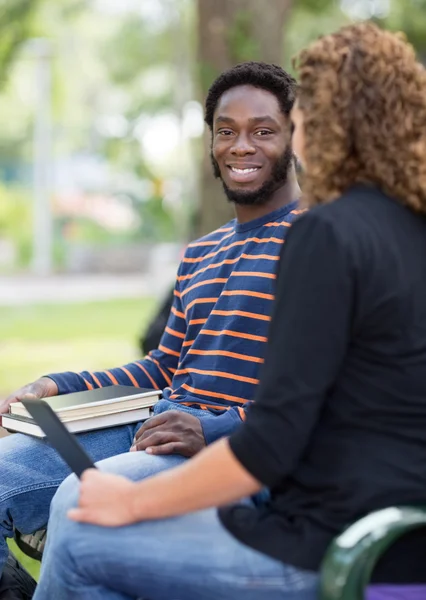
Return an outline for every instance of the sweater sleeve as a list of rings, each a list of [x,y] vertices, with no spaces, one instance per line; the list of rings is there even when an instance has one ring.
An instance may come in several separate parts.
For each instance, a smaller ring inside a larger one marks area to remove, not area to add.
[[[63,394],[114,385],[132,385],[138,387],[157,389],[163,389],[171,385],[173,375],[178,366],[181,351],[186,332],[186,322],[180,299],[179,283],[176,279],[173,303],[167,324],[158,348],[150,353],[142,360],[138,360],[122,366],[100,371],[83,371],[79,373],[71,372],[54,373],[47,376],[54,380],[58,387],[59,394]]]
[[[270,328],[267,352],[255,401],[247,415],[246,423],[230,437],[230,446],[238,460],[254,477],[267,486],[272,487],[292,472],[306,449],[326,398],[336,379],[349,343],[353,297],[353,274],[349,251],[340,236],[338,227],[315,208],[292,226],[282,252],[278,278],[276,299]]]
[[[233,407],[219,415],[208,414],[201,419],[201,423],[205,440],[207,445],[223,437],[229,437],[242,423],[244,418],[242,414],[243,409]]]

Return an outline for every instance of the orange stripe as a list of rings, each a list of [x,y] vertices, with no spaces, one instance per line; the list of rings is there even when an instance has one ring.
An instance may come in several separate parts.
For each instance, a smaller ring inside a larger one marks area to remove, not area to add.
[[[273,273],[255,272],[246,271],[246,272],[241,271],[241,272],[236,271],[231,273],[231,276],[254,276],[262,278],[275,279],[276,279],[276,274]]]
[[[190,401],[188,402],[181,402],[180,404],[188,406],[190,406],[193,404],[198,404],[203,410],[214,409],[224,410],[228,410],[231,408],[230,406],[203,404],[200,402]]]
[[[98,386],[100,388],[102,388],[103,387],[100,381],[94,374],[95,373],[90,373],[90,374],[95,382]]]
[[[214,263],[200,269],[191,274],[180,276],[177,278],[179,282],[187,280],[192,278],[199,274],[211,269],[222,266],[226,264],[236,264],[241,259],[249,259],[253,260],[262,259],[275,261],[279,261],[279,256],[270,255],[266,254],[260,254],[254,255],[242,253],[241,255],[234,259],[226,259],[218,263]]]
[[[262,259],[270,260],[275,261],[279,261],[280,257],[279,256],[264,254],[259,254],[255,255],[255,254],[252,255],[242,254],[241,257],[244,258],[253,260]]]
[[[159,344],[158,349],[164,352],[173,356],[180,357],[180,353],[172,350],[163,345]]]
[[[213,330],[204,330],[202,329],[199,334],[217,336],[226,335],[239,338],[246,339],[263,342],[267,342],[267,336],[260,336],[228,330],[217,331]]]
[[[208,376],[220,377],[228,379],[231,379],[252,384],[254,385],[258,385],[259,381],[258,379],[242,376],[236,375],[236,374],[219,371],[210,371],[193,368],[186,369],[181,369],[177,371],[176,375],[179,375],[187,373],[195,373]]]
[[[167,373],[161,368],[159,361],[158,361],[150,356],[146,356],[147,360],[150,360],[155,363],[161,373],[169,386],[171,385],[171,379]]]
[[[205,319],[196,319],[190,320],[188,325],[194,325],[203,324],[207,322],[207,321],[206,317]]]
[[[222,266],[226,264],[234,264],[238,262],[243,255],[240,256],[234,259],[226,259],[218,263],[214,263],[200,269],[191,274],[190,274],[183,276],[178,277],[178,281],[182,281],[190,279],[208,270]]]
[[[151,383],[153,387],[153,389],[158,389],[158,387],[156,383],[149,373],[140,363],[136,362],[134,364],[141,369],[148,378]]]
[[[185,335],[167,326],[166,325],[165,330],[166,332],[172,335],[181,339],[185,339]]]
[[[272,242],[282,244],[284,240],[279,238],[274,237],[266,238],[260,238],[255,237],[235,242],[216,251],[206,255],[202,257],[194,258],[184,258],[182,262],[193,263],[197,263],[208,258],[211,258],[222,252],[226,251],[231,248],[236,246],[240,246],[244,245],[249,242],[262,243]]]
[[[197,304],[208,303],[213,303],[217,302],[219,298],[217,297],[215,298],[198,298],[189,303],[187,307],[186,308],[187,311],[193,306]]]
[[[224,311],[226,310],[212,310],[211,313],[212,315],[225,316],[241,316],[266,321],[270,321],[272,316],[263,315],[244,311],[234,310]]]
[[[246,414],[243,408],[239,407],[237,407],[238,412],[240,417],[242,421],[245,421],[246,417]]]
[[[183,402],[180,404],[184,405],[191,406],[191,404],[195,404],[196,403],[199,408],[203,410],[207,410],[207,405],[199,402]]]
[[[235,232],[234,231],[233,229],[230,233],[222,237],[221,242],[222,242],[227,239],[233,236]]]
[[[88,390],[92,390],[93,389],[93,385],[84,378],[83,378],[85,383]]]
[[[269,294],[258,292],[251,291],[247,290],[234,290],[230,291],[224,291],[222,292],[222,296],[244,296],[255,297],[270,300],[274,300],[274,296],[273,294]]]
[[[285,222],[287,221],[283,221],[281,222],[273,222],[265,224],[266,227],[280,226],[291,227],[291,223]]]
[[[177,369],[176,369],[169,367],[168,370],[173,374],[175,374]]]
[[[300,210],[295,210],[291,211],[291,213],[289,214],[293,214],[298,215],[306,212],[309,209],[298,209]]]
[[[185,389],[195,394],[201,394],[199,395],[209,396],[217,398],[221,398],[232,401],[238,402],[243,404],[247,402],[247,399],[221,393],[201,390],[190,386],[184,383],[182,386]]]
[[[209,235],[214,235],[218,233],[224,233],[231,232],[233,233],[221,237],[220,239],[214,240],[196,241],[188,244],[187,248],[194,248],[212,245],[216,245],[229,237],[235,232],[233,226],[228,228],[221,228],[214,231]]]
[[[106,370],[104,372],[109,378],[114,385],[118,385],[118,381],[117,380],[112,373]]]
[[[133,375],[124,367],[120,367],[120,368],[129,378],[132,383],[135,387],[139,387],[139,385],[137,381]]]
[[[205,241],[201,242],[188,244],[188,248],[195,248],[200,247],[217,245],[218,243],[222,241],[222,239],[220,239],[218,240]]]
[[[174,290],[174,296],[178,297],[179,298],[181,297],[181,293],[175,289]]]
[[[195,339],[191,340],[189,340],[183,343],[183,347],[185,347],[192,346],[192,345],[195,341]]]
[[[182,297],[194,289],[205,285],[217,283],[227,283],[228,279],[229,278],[213,278],[215,279],[204,280],[206,281],[201,281],[185,289],[182,293]]]
[[[176,316],[184,319],[185,317],[184,313],[177,311],[177,309],[173,306],[172,305],[171,312]]]
[[[195,354],[205,356],[225,356],[242,360],[250,362],[263,363],[264,359],[255,356],[245,355],[227,351],[223,351],[215,350],[207,351],[191,349],[187,352],[190,354]]]

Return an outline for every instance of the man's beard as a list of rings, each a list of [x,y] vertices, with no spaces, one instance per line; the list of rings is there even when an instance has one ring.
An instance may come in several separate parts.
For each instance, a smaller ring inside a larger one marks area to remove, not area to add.
[[[270,179],[264,182],[261,187],[256,190],[247,191],[241,190],[233,190],[228,187],[222,179],[218,164],[211,151],[211,159],[215,177],[221,179],[224,191],[227,198],[230,202],[237,205],[252,206],[261,206],[267,204],[274,192],[281,187],[287,182],[289,169],[293,159],[293,153],[291,148],[286,148],[273,167]]]

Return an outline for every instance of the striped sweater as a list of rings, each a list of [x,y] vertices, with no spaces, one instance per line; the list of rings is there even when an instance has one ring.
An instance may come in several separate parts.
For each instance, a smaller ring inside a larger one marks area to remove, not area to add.
[[[178,270],[171,313],[159,347],[143,359],[121,367],[99,372],[63,373],[49,375],[57,383],[60,394],[117,384],[163,389],[163,397],[171,401],[208,410],[215,418],[203,419],[203,429],[207,443],[231,433],[244,417],[244,412],[249,402],[253,400],[264,355],[274,295],[277,264],[284,239],[291,224],[298,215],[296,201],[265,216],[243,224],[233,220],[223,227],[189,245]]]

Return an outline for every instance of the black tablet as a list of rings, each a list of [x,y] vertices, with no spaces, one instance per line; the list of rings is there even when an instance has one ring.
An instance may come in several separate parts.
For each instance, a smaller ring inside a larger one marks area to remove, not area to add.
[[[74,435],[67,430],[54,411],[45,400],[22,400],[22,404],[24,405],[28,412],[45,434],[47,439],[50,444],[60,455],[78,477],[87,469],[96,467],[93,462],[79,443]]]

